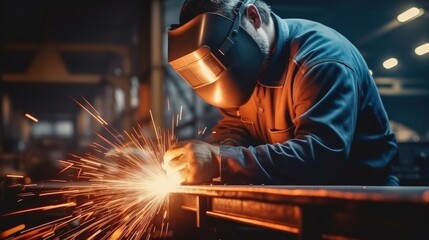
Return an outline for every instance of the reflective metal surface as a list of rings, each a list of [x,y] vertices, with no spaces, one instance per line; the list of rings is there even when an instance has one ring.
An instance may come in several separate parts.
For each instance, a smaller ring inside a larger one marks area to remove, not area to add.
[[[237,223],[236,228],[227,227],[229,232],[248,226],[260,229],[265,229],[265,235],[274,232],[281,232],[285,234],[277,239],[399,239],[420,239],[425,236],[429,238],[429,221],[427,217],[429,213],[429,187],[377,187],[355,186],[183,186],[171,195],[170,208],[170,223],[180,225],[183,236],[199,239],[205,239],[200,235],[194,235],[199,231],[223,239],[233,239],[232,235],[223,236],[219,235],[225,224]],[[183,216],[193,212],[193,217],[189,217],[186,221],[180,220]],[[188,232],[184,232],[183,228],[188,228]]]

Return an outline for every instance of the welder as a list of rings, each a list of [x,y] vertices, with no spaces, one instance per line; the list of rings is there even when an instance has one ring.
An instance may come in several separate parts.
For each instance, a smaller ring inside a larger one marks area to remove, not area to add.
[[[220,179],[221,183],[236,184],[331,185],[399,185],[398,179],[391,174],[391,164],[399,155],[395,136],[389,125],[389,120],[373,78],[365,61],[355,46],[338,32],[317,22],[301,19],[283,19],[276,15],[266,3],[260,0],[185,0],[180,11],[180,23],[168,28],[168,60],[170,65],[194,90],[206,102],[221,109],[222,118],[214,128],[212,136],[205,141],[193,139],[179,142],[165,153],[164,162],[168,174],[179,174],[184,184],[201,184]]]

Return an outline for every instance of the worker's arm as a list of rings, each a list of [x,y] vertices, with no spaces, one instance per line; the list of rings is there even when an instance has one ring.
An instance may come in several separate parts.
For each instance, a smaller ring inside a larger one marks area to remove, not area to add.
[[[350,68],[343,64],[335,62],[327,62],[317,64],[295,79],[293,90],[293,96],[295,117],[293,123],[295,127],[294,138],[283,143],[244,147],[220,146],[221,164],[221,173],[222,181],[230,183],[246,184],[248,183],[263,184],[320,184],[335,176],[345,163],[348,158],[350,151],[356,124],[359,104],[358,79]]]
[[[294,133],[295,137],[283,143],[252,146],[230,146],[224,145],[216,146],[201,142],[190,141],[175,148],[176,154],[166,153],[165,161],[183,176],[187,183],[201,183],[219,175],[215,166],[220,167],[221,182],[239,184],[279,184],[320,184],[335,176],[347,160],[350,150],[355,129],[358,109],[358,81],[353,71],[344,64],[331,63],[319,63],[295,79],[294,88],[294,106],[295,118],[293,122],[295,129]],[[238,142],[249,136],[245,132],[240,136],[242,129],[237,127],[230,129]],[[229,116],[224,123],[231,121],[238,121],[235,117]],[[222,125],[228,128],[236,123]],[[184,155],[188,151],[192,152]]]
[[[213,129],[213,133],[210,138],[207,142],[216,145],[244,146],[249,146],[253,142],[250,134],[247,129],[243,125],[243,124],[238,114],[238,108],[236,109],[220,109],[222,115],[222,119],[218,123]]]

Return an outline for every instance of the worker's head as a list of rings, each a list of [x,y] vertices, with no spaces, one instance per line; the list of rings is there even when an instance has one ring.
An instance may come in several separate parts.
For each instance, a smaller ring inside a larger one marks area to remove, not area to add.
[[[180,16],[180,25],[172,26],[169,31],[168,59],[171,65],[193,88],[204,100],[213,105],[224,108],[238,107],[247,102],[253,91],[260,74],[263,64],[267,59],[269,54],[270,42],[267,35],[261,29],[270,23],[270,7],[260,0],[246,0],[242,1],[236,0],[184,0]]]
[[[180,24],[184,24],[201,14],[209,12],[214,12],[231,19],[236,19],[238,7],[242,4],[246,4],[244,11],[241,16],[241,26],[249,33],[259,46],[265,58],[268,58],[269,48],[269,42],[265,36],[258,34],[257,30],[263,25],[268,25],[270,21],[270,15],[271,9],[266,3],[260,0],[253,1],[239,0],[185,0],[182,6],[180,17]]]
[[[233,20],[236,16],[236,9],[239,3],[245,1],[241,0],[185,0],[182,6],[180,14],[180,24],[184,24],[197,16],[203,13],[211,12],[215,12],[220,14]],[[271,10],[269,6],[264,2],[260,0],[257,0],[252,3],[252,1],[248,1],[246,7],[253,5],[257,8],[261,19],[264,24],[268,25],[270,20],[270,14]],[[247,17],[247,12],[242,16],[243,18]]]

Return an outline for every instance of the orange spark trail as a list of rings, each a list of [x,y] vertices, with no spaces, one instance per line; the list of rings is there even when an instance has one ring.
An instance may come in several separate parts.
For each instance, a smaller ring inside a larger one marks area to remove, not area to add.
[[[178,180],[168,179],[162,166],[163,156],[166,150],[177,141],[172,131],[163,131],[155,125],[151,111],[152,122],[155,138],[148,137],[142,127],[134,128],[131,133],[125,131],[121,134],[111,128],[87,100],[83,103],[73,99],[76,103],[93,117],[110,135],[106,136],[96,133],[99,142],[93,142],[94,153],[86,153],[82,156],[71,154],[67,158],[57,161],[63,168],[58,172],[67,179],[58,179],[47,183],[32,185],[26,185],[25,192],[16,195],[21,198],[20,202],[27,202],[31,199],[41,198],[55,199],[55,203],[18,210],[0,215],[0,220],[9,217],[16,217],[21,215],[36,214],[41,211],[47,212],[60,211],[67,215],[59,216],[55,219],[49,219],[38,225],[15,224],[1,233],[7,235],[12,239],[149,239],[153,236],[164,236],[168,234],[167,210],[165,209],[168,193],[180,184]],[[154,226],[153,219],[159,217],[161,226]],[[7,175],[11,178],[25,178],[19,175]],[[182,114],[177,116],[177,122]],[[84,104],[91,105],[87,108]]]
[[[24,178],[24,176],[20,175],[15,175],[10,174],[6,175],[6,177],[13,178]]]
[[[19,225],[5,231],[1,232],[0,235],[1,239],[3,239],[15,233],[24,229],[25,227],[24,223]]]
[[[74,203],[67,203],[63,204],[53,205],[43,206],[41,207],[28,209],[14,212],[7,214],[2,215],[2,217],[7,216],[13,215],[30,212],[37,211],[44,211],[51,210],[56,208],[71,207],[76,206],[76,204]]]
[[[27,113],[26,112],[25,116],[35,122],[38,122],[38,119],[31,115]]]

